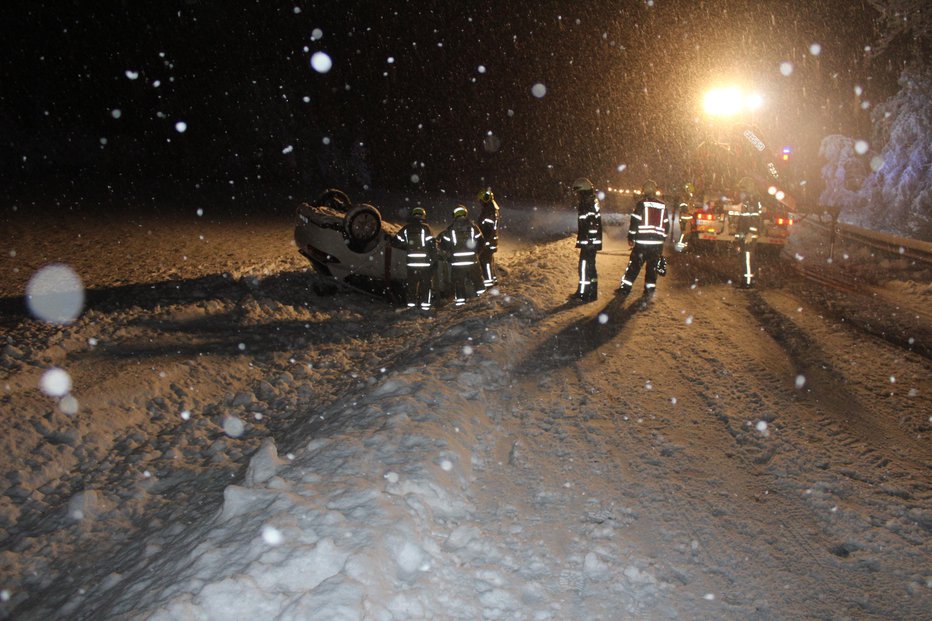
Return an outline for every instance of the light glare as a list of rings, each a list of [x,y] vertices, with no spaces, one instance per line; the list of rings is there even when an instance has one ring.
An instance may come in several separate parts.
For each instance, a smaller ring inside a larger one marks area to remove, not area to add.
[[[756,92],[746,93],[740,88],[735,86],[712,89],[705,94],[703,100],[703,107],[706,114],[710,116],[721,117],[734,116],[742,112],[759,110],[763,105],[763,98],[761,94]]]

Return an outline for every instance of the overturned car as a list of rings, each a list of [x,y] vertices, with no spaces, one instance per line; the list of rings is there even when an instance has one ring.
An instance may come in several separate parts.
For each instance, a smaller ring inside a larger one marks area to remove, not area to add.
[[[309,260],[314,269],[319,273],[356,288],[373,293],[395,296],[402,289],[406,273],[405,253],[392,247],[390,241],[402,227],[384,220],[376,207],[366,203],[353,205],[346,193],[337,189],[327,189],[311,203],[303,203],[297,208],[294,236],[298,251]]]

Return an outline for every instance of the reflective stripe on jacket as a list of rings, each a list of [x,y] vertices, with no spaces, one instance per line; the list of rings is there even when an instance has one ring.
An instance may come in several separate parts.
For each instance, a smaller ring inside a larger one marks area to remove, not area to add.
[[[407,252],[407,266],[417,268],[433,266],[436,249],[436,242],[428,226],[420,221],[407,223],[395,236],[393,245]]]
[[[576,247],[581,248],[589,247],[599,249],[602,247],[602,225],[600,209],[600,203],[597,196],[593,195],[581,196],[577,205],[578,219],[578,225]]]
[[[484,246],[484,238],[479,228],[465,217],[457,220],[441,234],[439,242],[441,251],[447,256],[452,267],[462,267],[478,264],[478,251]]]
[[[641,245],[662,245],[666,238],[669,219],[665,203],[654,198],[645,198],[637,203],[631,215],[628,233],[629,240]]]

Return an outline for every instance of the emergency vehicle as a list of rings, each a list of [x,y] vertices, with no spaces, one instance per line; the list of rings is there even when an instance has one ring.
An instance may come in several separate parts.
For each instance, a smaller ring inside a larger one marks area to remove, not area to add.
[[[778,254],[786,243],[794,223],[798,219],[796,199],[786,190],[786,176],[780,172],[776,158],[764,142],[758,129],[748,125],[738,125],[733,128],[730,143],[704,142],[695,150],[691,186],[693,196],[680,211],[680,223],[681,235],[677,244],[677,250],[706,248],[734,243],[737,234],[742,190],[757,196],[763,208],[758,242],[760,250]]]

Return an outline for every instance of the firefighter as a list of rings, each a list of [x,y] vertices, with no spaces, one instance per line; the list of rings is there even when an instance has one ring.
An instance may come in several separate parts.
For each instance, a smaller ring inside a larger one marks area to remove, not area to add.
[[[432,286],[437,252],[436,241],[426,221],[426,210],[421,207],[416,207],[411,210],[407,224],[392,238],[391,245],[406,252],[406,304],[409,309],[419,307],[423,310],[430,310],[433,296]]]
[[[478,256],[485,243],[481,230],[469,219],[467,208],[463,205],[457,205],[453,211],[453,223],[440,235],[439,246],[441,251],[449,261],[455,306],[465,305],[468,290],[477,296],[485,292]]]
[[[679,238],[675,245],[675,250],[680,253],[687,248],[690,235],[692,231],[694,216],[686,202],[682,202],[678,207],[680,234]]]
[[[739,193],[741,200],[735,237],[738,242],[741,265],[741,276],[739,282],[740,288],[751,288],[755,285],[756,271],[756,250],[761,224],[762,206],[757,191],[755,182],[749,176],[739,180]]]
[[[690,181],[684,185],[682,197],[677,209],[677,213],[679,220],[680,235],[674,247],[677,252],[681,252],[687,248],[689,242],[689,238],[695,225],[694,218],[694,209],[690,206],[694,193],[694,186]],[[672,220],[671,222],[671,232],[672,230]]]
[[[632,249],[630,259],[617,294],[624,296],[629,294],[642,266],[645,266],[645,295],[652,296],[656,289],[657,267],[661,267],[660,273],[665,273],[665,261],[662,254],[664,241],[666,240],[669,219],[666,206],[657,196],[657,187],[655,182],[647,180],[642,189],[642,198],[637,202],[631,215],[627,237],[628,245]]]
[[[477,195],[477,199],[480,204],[479,227],[482,233],[485,243],[479,254],[479,259],[485,288],[498,284],[498,280],[494,257],[497,251],[498,235],[498,225],[500,213],[500,208],[490,188],[486,188]]]
[[[586,178],[577,178],[572,186],[577,198],[578,228],[576,246],[580,250],[578,271],[579,275],[578,289],[570,298],[586,302],[597,300],[598,294],[598,281],[596,265],[597,252],[602,249],[602,226],[599,200],[596,194],[591,181]]]

